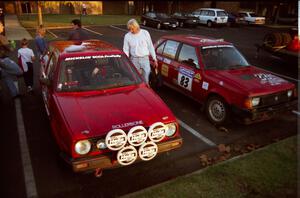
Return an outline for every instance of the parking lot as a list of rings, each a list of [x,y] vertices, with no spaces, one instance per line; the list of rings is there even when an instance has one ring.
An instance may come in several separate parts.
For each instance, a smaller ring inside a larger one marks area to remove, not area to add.
[[[164,86],[157,93],[170,108],[177,118],[180,124],[180,131],[184,141],[182,148],[162,155],[148,162],[143,162],[113,170],[105,170],[101,178],[97,178],[92,174],[75,174],[62,162],[58,155],[58,150],[51,134],[51,130],[40,93],[25,96],[20,99],[20,106],[14,104],[7,99],[3,99],[0,105],[5,114],[1,114],[0,121],[3,131],[4,137],[0,149],[6,151],[9,147],[12,152],[3,152],[4,163],[1,163],[1,173],[9,179],[3,184],[4,195],[9,194],[15,197],[23,197],[29,187],[41,197],[80,197],[87,194],[91,197],[113,197],[128,194],[202,168],[200,161],[200,156],[203,152],[215,148],[221,144],[231,144],[237,142],[242,142],[249,144],[265,145],[278,140],[297,134],[297,115],[291,112],[279,115],[271,120],[249,125],[244,125],[233,122],[225,128],[229,131],[220,130],[209,123],[201,109],[201,105],[183,95]],[[266,33],[285,30],[265,27],[245,26],[236,28],[226,27],[217,27],[209,28],[202,25],[195,28],[179,28],[175,30],[159,30],[148,27],[142,27],[149,31],[154,42],[163,35],[172,34],[196,34],[224,39],[235,44],[251,64],[273,72],[278,75],[296,84],[298,83],[298,68],[297,63],[289,64],[265,52],[260,52],[257,57],[255,43],[260,44]],[[93,39],[99,39],[109,42],[122,49],[124,35],[127,31],[125,25],[113,25],[109,26],[85,26],[86,30]],[[22,155],[22,149],[18,141],[18,116],[15,121],[10,119],[19,108],[22,112],[31,162],[33,182],[24,182],[26,177],[21,161]],[[66,28],[48,30],[59,39],[66,38],[70,29]],[[37,76],[40,67],[35,63],[35,88],[39,89]]]

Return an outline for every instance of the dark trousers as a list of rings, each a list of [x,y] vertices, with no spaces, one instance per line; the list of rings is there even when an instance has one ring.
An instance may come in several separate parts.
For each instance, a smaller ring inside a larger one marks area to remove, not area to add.
[[[23,73],[25,83],[27,87],[29,86],[33,87],[33,63],[29,62],[26,63],[28,67],[28,71]]]

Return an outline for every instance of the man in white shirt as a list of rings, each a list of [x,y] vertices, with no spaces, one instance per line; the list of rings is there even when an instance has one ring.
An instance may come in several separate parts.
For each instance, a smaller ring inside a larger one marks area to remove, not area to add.
[[[149,55],[152,55],[151,56],[154,61],[154,67],[157,67],[157,60],[152,40],[148,31],[143,29],[142,28],[141,30],[139,25],[135,19],[130,19],[127,24],[127,29],[128,27],[129,31],[125,36],[124,39],[123,50],[126,55],[130,58],[132,62],[140,73],[142,74],[147,84],[149,84],[149,76],[151,71],[149,59]]]

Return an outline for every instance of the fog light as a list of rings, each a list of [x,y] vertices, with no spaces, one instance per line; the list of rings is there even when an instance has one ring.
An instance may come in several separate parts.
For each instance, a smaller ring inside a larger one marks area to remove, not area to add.
[[[98,140],[96,144],[97,148],[100,149],[106,149],[107,147],[105,143],[105,140],[103,139],[99,140]]]

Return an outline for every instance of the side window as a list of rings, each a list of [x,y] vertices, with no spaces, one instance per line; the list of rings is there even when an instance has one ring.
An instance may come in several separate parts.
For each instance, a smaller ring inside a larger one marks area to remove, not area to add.
[[[208,11],[206,10],[202,10],[200,14],[200,15],[204,16],[208,16]]]
[[[53,70],[55,66],[56,62],[57,64],[57,59],[54,53],[53,52],[50,56],[48,63],[48,65],[46,71],[46,76],[50,79],[54,78],[53,77]]]
[[[195,47],[189,45],[183,44],[180,51],[178,59],[179,62],[189,65],[196,68],[199,68],[198,59],[196,52],[196,51]]]
[[[160,44],[156,51],[156,53],[161,54],[162,54],[163,50],[165,46],[166,42],[162,42],[164,43]]]
[[[175,59],[176,54],[179,44],[179,42],[168,40],[165,45],[163,53],[163,55],[169,58],[174,59]]]
[[[208,13],[209,16],[215,16],[215,11],[209,10]]]

